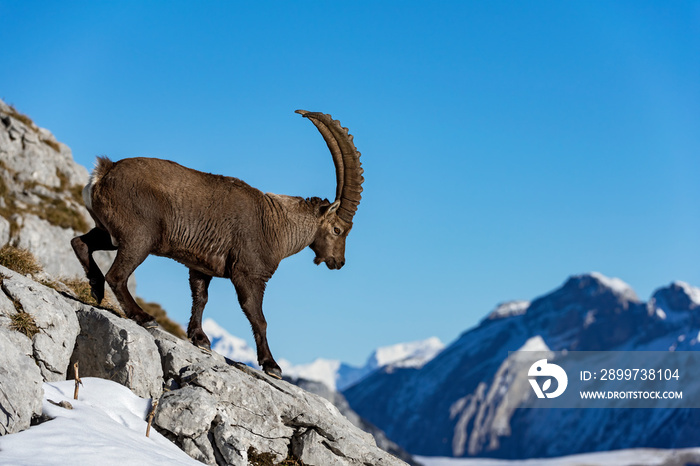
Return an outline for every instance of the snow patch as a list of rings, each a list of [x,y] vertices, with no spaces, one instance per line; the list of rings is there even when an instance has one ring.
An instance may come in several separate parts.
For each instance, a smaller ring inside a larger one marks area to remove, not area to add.
[[[489,320],[495,320],[525,314],[530,304],[530,301],[514,300],[513,301],[509,301],[498,304],[495,309],[490,312],[487,318]]]
[[[151,401],[136,396],[127,388],[114,382],[97,378],[83,377],[78,400],[73,400],[74,381],[44,383],[43,414],[53,419],[18,433],[0,437],[0,463],[20,466],[29,465],[63,466],[69,464],[136,465],[170,466],[175,465],[201,465],[152,428],[149,437],[145,436],[147,425],[145,419],[151,407]],[[61,408],[47,401],[68,401],[74,409]]]
[[[635,301],[639,301],[636,293],[629,284],[618,278],[614,278],[608,277],[598,272],[591,272],[589,275],[611,290],[617,295]]]
[[[478,458],[457,458],[414,456],[415,460],[425,466],[567,466],[578,466],[585,465],[608,466],[660,466],[674,463],[682,453],[689,456],[700,455],[700,448],[674,449],[651,449],[644,448],[580,454],[553,458],[541,458],[522,460],[509,460]]]
[[[671,284],[683,289],[683,291],[695,305],[700,306],[700,288],[694,287],[687,283],[682,281],[676,281]]]
[[[535,336],[531,337],[517,350],[520,351],[545,352],[551,351],[550,349],[540,334]]]

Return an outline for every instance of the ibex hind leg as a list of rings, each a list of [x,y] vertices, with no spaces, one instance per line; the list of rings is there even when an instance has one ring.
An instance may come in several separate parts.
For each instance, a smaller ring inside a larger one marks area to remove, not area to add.
[[[202,349],[207,350],[211,350],[211,344],[209,339],[202,329],[202,317],[204,308],[208,300],[208,288],[212,277],[193,269],[189,269],[189,280],[192,296],[192,309],[191,318],[188,326],[187,333],[188,337],[194,345]]]
[[[120,245],[116,257],[105,278],[128,317],[137,322],[138,324],[148,328],[157,326],[153,317],[142,310],[136,302],[129,291],[127,285],[128,279],[137,267],[146,259],[150,252],[150,248],[142,247],[129,247],[126,245]]]
[[[93,257],[94,251],[107,250],[113,250],[118,249],[112,244],[110,236],[106,231],[99,228],[94,228],[84,235],[73,238],[71,244],[77,257],[84,269],[91,288],[91,294],[99,305],[104,297],[104,290],[105,278],[102,272],[97,265]]]

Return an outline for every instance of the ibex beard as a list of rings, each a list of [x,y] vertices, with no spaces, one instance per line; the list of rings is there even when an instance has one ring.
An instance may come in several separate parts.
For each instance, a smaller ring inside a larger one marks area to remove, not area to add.
[[[297,110],[315,124],[330,149],[336,172],[336,198],[332,203],[326,199],[296,197],[264,193],[235,178],[200,172],[166,160],[150,158],[130,158],[115,162],[100,157],[83,194],[85,204],[96,225],[90,232],[72,239],[71,244],[87,275],[93,296],[99,304],[103,298],[106,280],[127,315],[143,326],[151,326],[154,319],[140,308],[127,288],[127,279],[149,254],[171,258],[189,267],[189,281],[192,294],[192,312],[187,332],[193,344],[206,349],[210,349],[210,342],[201,325],[203,311],[208,299],[208,286],[213,277],[229,278],[234,285],[240,305],[251,325],[256,343],[258,362],[267,374],[280,379],[282,374],[269,349],[266,334],[267,325],[262,306],[265,287],[281,261],[309,246],[315,253],[314,264],[325,263],[329,269],[340,269],[345,263],[345,242],[361,197],[363,177],[360,156],[347,129],[329,115]],[[97,250],[117,250],[116,259],[104,276],[91,255]]]

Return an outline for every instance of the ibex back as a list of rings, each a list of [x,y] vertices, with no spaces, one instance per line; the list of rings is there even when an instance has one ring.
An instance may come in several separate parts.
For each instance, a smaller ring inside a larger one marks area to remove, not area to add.
[[[235,178],[199,172],[169,161],[149,158],[132,158],[115,162],[100,157],[83,194],[86,206],[96,225],[91,231],[72,240],[71,244],[89,279],[93,297],[99,302],[103,299],[105,279],[110,286],[127,315],[141,325],[151,326],[153,319],[140,308],[127,289],[127,279],[149,254],[172,258],[188,266],[193,301],[188,336],[195,345],[208,349],[211,343],[201,328],[202,313],[208,298],[208,287],[212,277],[231,278],[241,306],[253,329],[259,364],[268,375],[280,378],[281,372],[268,347],[262,304],[265,287],[281,260],[309,246],[314,252],[316,265],[325,262],[329,269],[340,269],[345,263],[345,242],[361,197],[363,179],[359,153],[346,129],[328,115],[298,110],[300,114],[314,122],[329,147],[335,164],[337,185],[335,202],[325,199],[295,197],[264,193]],[[116,258],[106,275],[102,274],[91,255],[96,250],[117,250]]]

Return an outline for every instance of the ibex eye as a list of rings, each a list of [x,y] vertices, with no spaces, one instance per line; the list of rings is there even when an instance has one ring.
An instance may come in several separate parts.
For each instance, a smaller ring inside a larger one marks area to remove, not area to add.
[[[333,230],[336,235],[338,235],[342,232],[341,231],[338,227],[335,227],[334,230]]]

